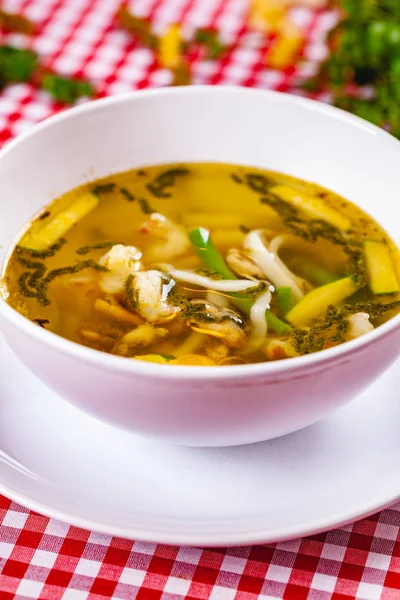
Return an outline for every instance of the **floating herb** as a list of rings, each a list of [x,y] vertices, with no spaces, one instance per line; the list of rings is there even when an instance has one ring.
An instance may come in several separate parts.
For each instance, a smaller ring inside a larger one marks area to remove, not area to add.
[[[80,255],[85,255],[94,250],[110,248],[117,244],[111,241],[103,241],[105,242],[100,242],[90,245],[84,246],[76,250],[76,253]]]
[[[346,334],[351,326],[346,315],[333,305],[329,305],[325,315],[315,320],[311,328],[304,328],[294,329],[291,334],[291,340],[296,351],[300,354],[308,354],[322,350],[328,342],[334,343],[338,343],[346,341]]]
[[[116,186],[116,184],[112,182],[108,183],[102,184],[97,185],[91,190],[93,194],[97,195],[106,194],[113,192]]]
[[[88,268],[91,268],[98,271],[106,272],[109,270],[91,259],[89,259],[72,266],[64,267],[52,270],[44,277],[39,280],[37,287],[37,298],[40,305],[45,306],[50,305],[50,301],[47,296],[48,287],[52,281],[61,276],[69,274],[74,274]]]
[[[143,198],[141,198],[137,200],[141,209],[144,214],[151,214],[156,212],[155,209],[152,208],[147,200]]]
[[[246,182],[248,186],[254,191],[260,194],[267,194],[270,188],[273,183],[270,179],[261,174],[253,173],[247,173],[246,176]]]
[[[175,168],[173,169],[169,169],[156,177],[151,183],[147,184],[147,188],[155,197],[160,198],[171,198],[171,194],[166,190],[174,185],[177,178],[188,175],[191,172],[185,168]]]
[[[29,298],[37,297],[38,293],[39,280],[42,278],[46,270],[44,263],[31,261],[17,256],[17,260],[21,265],[29,269],[21,275],[18,280],[19,289],[22,295]]]
[[[219,272],[212,269],[206,268],[199,268],[195,270],[196,273],[202,276],[217,280],[221,280],[222,276]]]
[[[239,227],[240,231],[245,234],[249,233],[250,232],[250,228],[245,225],[241,224]]]
[[[361,242],[350,232],[346,234],[324,221],[320,220],[306,220],[301,218],[297,209],[271,193],[269,193],[261,198],[260,202],[268,205],[276,211],[287,228],[289,229],[296,235],[311,243],[316,242],[318,238],[323,238],[336,245],[342,246],[344,252],[348,255],[347,274],[357,274],[357,284],[361,287],[367,282],[367,274]]]
[[[124,188],[120,188],[120,193],[130,202],[136,201],[135,200],[135,198],[128,189]]]
[[[232,180],[236,183],[239,184],[243,184],[243,180],[240,177],[240,176],[235,173],[232,173],[231,176]]]
[[[40,318],[36,318],[32,320],[32,321],[39,325],[41,327],[45,329],[45,325],[49,324],[51,322],[47,319]]]
[[[137,295],[134,284],[134,275],[130,274],[126,280],[125,285],[125,291],[128,308],[134,311],[136,310],[137,306]]]
[[[381,317],[388,311],[396,309],[400,307],[400,301],[395,301],[387,304],[380,302],[363,301],[352,304],[346,304],[341,307],[337,307],[330,305],[324,315],[315,320],[310,328],[302,328],[294,329],[291,334],[291,341],[296,351],[300,354],[307,354],[319,351],[328,345],[333,344],[338,344],[346,341],[350,325],[348,318],[352,315],[360,312],[368,314],[371,320]]]
[[[43,220],[47,218],[51,215],[50,211],[46,211],[40,215],[38,219],[41,220]]]
[[[17,256],[19,256],[23,253],[29,254],[31,257],[45,259],[54,256],[68,241],[64,238],[60,238],[56,243],[46,250],[41,251],[32,249],[22,246],[16,246]]]

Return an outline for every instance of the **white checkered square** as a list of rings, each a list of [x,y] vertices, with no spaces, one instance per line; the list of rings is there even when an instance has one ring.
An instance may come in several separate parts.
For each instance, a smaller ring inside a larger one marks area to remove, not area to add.
[[[170,576],[168,579],[166,584],[164,588],[164,592],[173,595],[185,597],[189,590],[192,581],[186,579]]]
[[[399,534],[399,527],[379,522],[378,521],[375,532],[375,537],[381,538],[394,541],[396,540]]]
[[[200,559],[203,552],[202,548],[191,548],[181,547],[178,552],[176,559],[176,561],[187,563],[194,565],[198,564]]]
[[[139,540],[138,540],[134,542],[133,549],[135,552],[144,554],[149,555],[153,555],[156,549],[157,545],[157,544],[149,542],[143,542]]]
[[[86,575],[86,576],[95,578],[98,574],[101,567],[101,562],[99,561],[86,559],[81,557],[75,568],[75,574],[82,575]]]
[[[142,570],[125,567],[122,572],[119,578],[119,583],[121,583],[133,586],[140,587],[142,584],[146,575],[146,571]]]
[[[333,592],[335,588],[337,581],[336,577],[323,574],[319,573],[315,573],[312,581],[311,588],[320,591],[329,592]]]
[[[17,589],[17,594],[29,598],[35,599],[39,599],[42,590],[45,583],[38,581],[34,581],[26,579],[22,579]]]
[[[236,590],[234,589],[230,589],[223,587],[215,585],[212,590],[209,597],[209,600],[234,600],[234,599],[236,595]]]
[[[366,563],[366,566],[372,568],[383,570],[385,571],[389,569],[391,559],[390,555],[383,554],[381,553],[369,552]]]
[[[242,574],[245,568],[246,564],[246,559],[234,556],[227,554],[224,558],[221,566],[221,570],[229,572],[238,574]]]
[[[292,569],[287,567],[279,566],[281,565],[270,564],[267,573],[266,578],[276,582],[287,583],[290,577]]]
[[[28,514],[24,512],[20,512],[11,510],[9,510],[6,514],[3,520],[2,525],[8,527],[16,529],[23,529],[24,526],[28,517]]]
[[[68,532],[70,527],[68,524],[55,520],[51,519],[48,523],[45,532],[47,534],[61,537],[65,537],[66,536]]]
[[[91,532],[88,541],[88,543],[94,544],[96,545],[109,546],[112,540],[112,537],[108,535],[99,533],[97,532]]]
[[[12,552],[14,548],[14,544],[9,543],[0,541],[0,559],[8,559]]]
[[[382,593],[382,586],[363,582],[361,582],[358,588],[357,592],[356,599],[365,600],[380,600]]]
[[[64,591],[62,598],[62,600],[87,600],[88,596],[88,592],[86,591],[69,588]]]
[[[326,542],[323,546],[321,554],[321,558],[329,559],[338,561],[342,562],[344,558],[347,548],[344,546],[327,543]]]
[[[55,562],[57,558],[57,553],[39,549],[35,551],[35,552],[31,560],[31,564],[36,566],[45,567],[49,569],[53,567]]]

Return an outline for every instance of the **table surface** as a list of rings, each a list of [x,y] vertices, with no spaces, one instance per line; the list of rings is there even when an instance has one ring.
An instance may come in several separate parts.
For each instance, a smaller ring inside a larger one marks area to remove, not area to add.
[[[89,600],[123,599],[156,600],[202,599],[207,600],[305,599],[316,600],[398,600],[400,596],[400,507],[390,509],[350,526],[306,539],[266,546],[216,550],[176,547],[125,540],[79,529],[32,512],[0,496],[0,599]],[[86,77],[94,82],[99,97],[130,90],[169,85],[171,77],[169,72],[159,67],[151,51],[138,45],[130,36],[116,27],[113,17],[121,0],[9,0],[2,3],[5,10],[21,12],[38,23],[37,33],[31,40],[16,34],[3,35],[3,40],[33,49],[41,54],[46,66],[62,73]],[[324,36],[336,20],[332,13],[296,9],[295,18],[308,32],[301,66],[292,66],[283,72],[264,69],[270,41],[247,30],[245,24],[247,0],[132,0],[128,4],[136,14],[150,18],[155,31],[160,32],[171,22],[181,22],[186,36],[199,26],[217,26],[225,43],[232,44],[232,51],[220,61],[210,62],[195,57],[192,66],[195,84],[233,84],[295,92],[300,78],[312,74],[325,53]],[[0,95],[0,144],[4,143],[63,107],[52,102],[46,94],[25,83],[7,89]]]

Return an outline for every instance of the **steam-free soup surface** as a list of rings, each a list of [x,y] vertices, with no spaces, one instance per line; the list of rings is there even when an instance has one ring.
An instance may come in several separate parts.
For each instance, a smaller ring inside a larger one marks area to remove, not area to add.
[[[1,289],[10,305],[41,327],[77,343],[112,354],[159,363],[189,365],[227,365],[283,359],[322,350],[368,333],[399,312],[399,251],[378,224],[350,202],[321,187],[282,174],[237,166],[214,164],[188,164],[151,167],[122,173],[74,190],[53,202],[30,226],[12,253]]]

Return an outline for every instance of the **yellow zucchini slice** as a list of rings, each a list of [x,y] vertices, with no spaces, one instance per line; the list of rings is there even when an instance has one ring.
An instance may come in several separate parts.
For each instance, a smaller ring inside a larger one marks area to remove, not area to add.
[[[301,211],[311,218],[324,221],[336,228],[346,231],[351,228],[351,221],[347,218],[328,206],[321,200],[317,197],[312,196],[299,191],[290,186],[282,185],[270,187],[271,193],[277,196],[295,208]]]
[[[158,354],[149,354],[145,355],[136,355],[134,358],[141,361],[159,364],[166,364],[171,361],[170,360],[163,356]]]
[[[287,314],[285,319],[295,327],[307,326],[316,318],[322,314],[331,304],[336,305],[343,301],[357,291],[357,286],[354,278],[350,276],[336,281],[317,288],[304,296]]]
[[[205,356],[193,354],[188,354],[170,361],[170,365],[171,364],[190,366],[215,366],[215,362],[209,358]]]
[[[68,209],[61,212],[46,224],[38,230],[29,233],[27,237],[23,239],[21,245],[32,250],[41,251],[47,250],[61,238],[65,235],[70,228],[82,219],[98,205],[100,199],[95,195],[89,192],[79,197]]]
[[[364,240],[364,252],[369,280],[369,286],[373,294],[377,295],[395,293],[400,291],[399,281],[398,281],[388,246],[383,242],[371,240]]]

